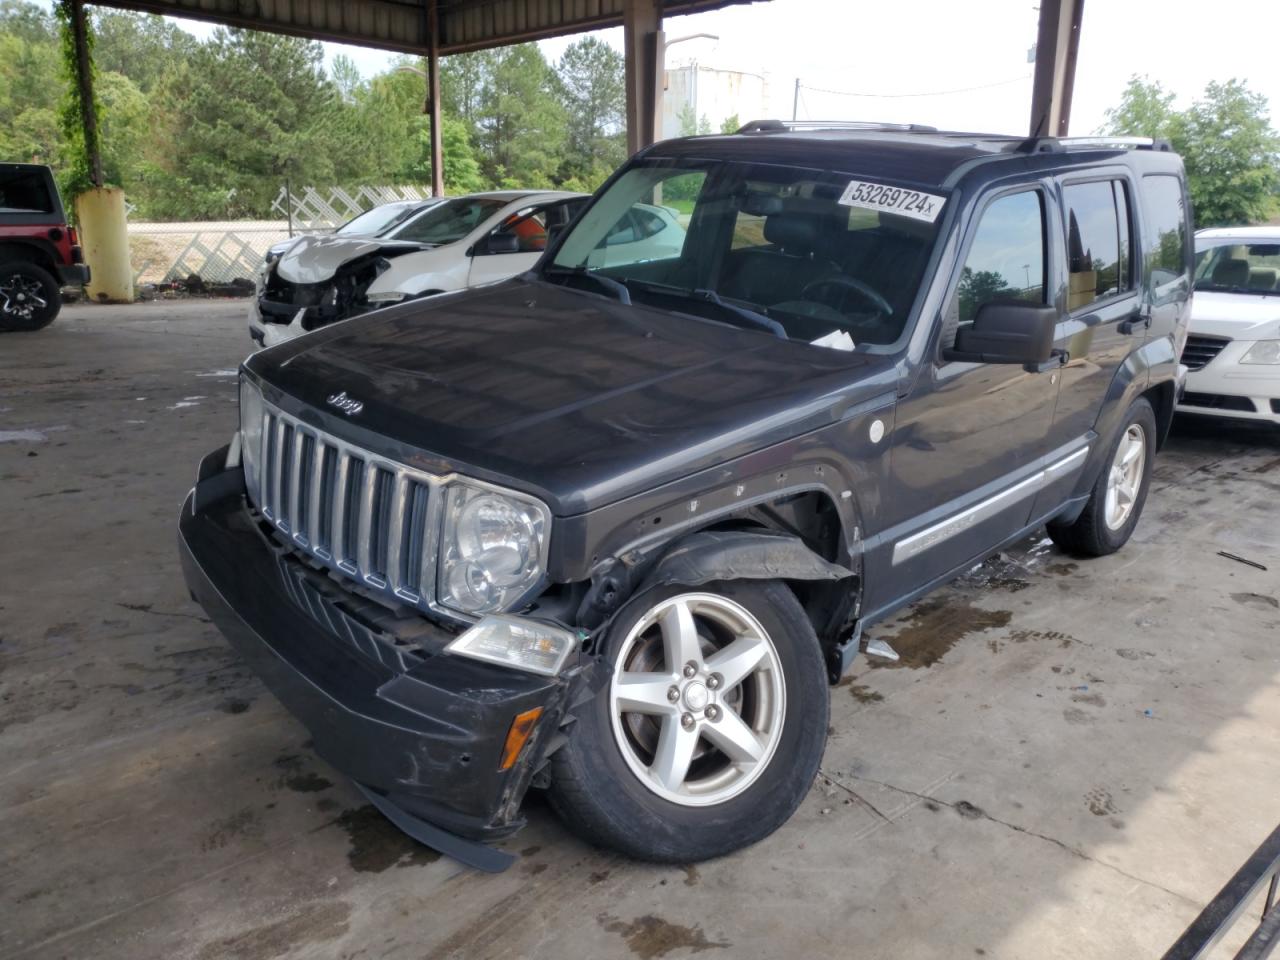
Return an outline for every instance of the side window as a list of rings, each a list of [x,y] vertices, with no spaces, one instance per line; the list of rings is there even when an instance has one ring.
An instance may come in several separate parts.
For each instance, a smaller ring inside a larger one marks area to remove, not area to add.
[[[1074,311],[1100,300],[1119,294],[1128,289],[1128,234],[1127,211],[1123,185],[1116,180],[1066,185],[1063,191],[1066,208],[1068,265],[1069,269],[1068,310]]]
[[[1147,175],[1142,180],[1142,193],[1146,210],[1147,236],[1147,267],[1152,287],[1159,287],[1181,278],[1187,272],[1187,236],[1185,207],[1181,183],[1177,177],[1166,175]]]
[[[51,213],[55,209],[52,195],[45,176],[42,170],[18,167],[0,171],[0,212],[33,214],[38,213]]]
[[[1033,190],[1001,197],[990,204],[982,214],[962,270],[952,309],[958,313],[958,323],[971,323],[982,305],[996,299],[1014,299],[1044,304],[1045,288],[1045,245],[1043,201],[1041,191]]]
[[[518,252],[523,253],[540,252],[545,249],[547,242],[547,230],[550,207],[539,207],[519,212],[510,216],[492,232],[514,235],[518,241]]]

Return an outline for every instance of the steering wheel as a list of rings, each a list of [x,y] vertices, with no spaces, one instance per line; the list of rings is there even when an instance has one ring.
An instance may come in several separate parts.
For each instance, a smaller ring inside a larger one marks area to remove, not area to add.
[[[828,287],[838,288],[845,291],[851,291],[857,294],[872,305],[878,312],[883,313],[886,318],[893,316],[893,309],[883,296],[865,283],[855,278],[847,276],[833,276],[812,281],[801,290],[801,299],[813,299],[809,296],[813,291]]]

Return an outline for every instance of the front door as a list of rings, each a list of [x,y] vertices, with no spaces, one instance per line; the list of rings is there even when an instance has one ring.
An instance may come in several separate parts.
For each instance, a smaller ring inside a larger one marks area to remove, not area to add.
[[[507,279],[530,269],[535,265],[545,249],[551,232],[567,224],[584,202],[583,197],[530,207],[511,214],[489,233],[474,244],[468,279],[469,286],[495,282]]]
[[[985,201],[966,242],[966,248],[944,308],[936,358],[927,363],[897,410],[891,453],[891,479],[879,512],[885,527],[875,539],[868,559],[866,613],[894,605],[908,590],[947,575],[1019,531],[1028,522],[1054,412],[1058,383],[1049,373],[1030,372],[1019,364],[991,364],[947,360],[958,326],[972,322],[980,306],[988,300],[1013,298],[1041,304],[1056,285],[1057,271],[1051,269],[1046,193],[1040,186],[995,194]]]

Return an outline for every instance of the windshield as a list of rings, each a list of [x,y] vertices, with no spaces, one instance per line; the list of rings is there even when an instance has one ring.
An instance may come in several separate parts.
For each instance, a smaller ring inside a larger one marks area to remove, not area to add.
[[[542,276],[625,299],[616,288],[621,283],[627,299],[828,346],[894,343],[901,336],[931,252],[944,197],[905,188],[860,181],[831,171],[774,165],[688,160],[650,160],[631,166],[599,196],[568,234]]]
[[[336,235],[368,236],[379,236],[390,228],[401,223],[424,206],[420,201],[410,201],[380,205],[355,217],[335,230]]]
[[[1220,291],[1261,295],[1280,294],[1280,239],[1269,242],[1248,242],[1224,238],[1213,240],[1198,239],[1196,243],[1195,290]]]
[[[444,201],[397,229],[389,232],[388,236],[394,239],[440,245],[456,242],[466,236],[482,222],[507,204],[504,200],[482,197],[463,197]]]

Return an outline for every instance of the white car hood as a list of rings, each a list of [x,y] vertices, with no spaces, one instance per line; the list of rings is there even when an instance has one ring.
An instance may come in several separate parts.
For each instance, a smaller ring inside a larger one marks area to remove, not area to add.
[[[304,236],[288,249],[274,266],[279,277],[291,283],[308,284],[318,283],[331,278],[342,265],[388,246],[410,249],[415,245],[368,239],[330,236],[320,237]]]
[[[1198,291],[1193,295],[1190,333],[1225,337],[1241,340],[1280,339],[1280,292],[1269,296],[1206,291]]]

